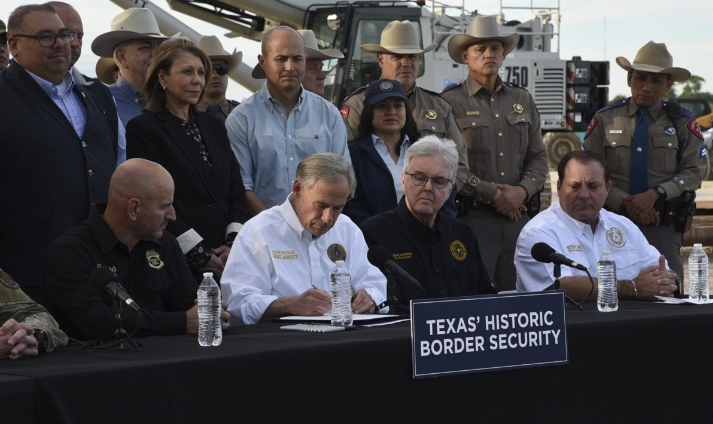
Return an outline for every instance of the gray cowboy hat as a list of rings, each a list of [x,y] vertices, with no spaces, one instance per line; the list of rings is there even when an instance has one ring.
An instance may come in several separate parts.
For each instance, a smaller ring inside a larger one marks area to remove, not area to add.
[[[487,40],[497,40],[502,42],[507,56],[517,45],[520,39],[520,34],[515,33],[505,36],[502,35],[500,26],[497,22],[495,16],[477,15],[468,27],[465,33],[452,35],[448,43],[448,51],[449,55],[455,62],[463,64],[461,57],[461,52],[474,43]]]
[[[243,53],[236,50],[236,48],[232,54],[227,55],[218,37],[212,35],[208,36],[202,36],[195,45],[200,49],[212,60],[222,60],[228,63],[230,72],[237,68],[242,61]]]
[[[625,58],[621,56],[616,58],[616,62],[620,67],[628,72],[635,70],[654,73],[670,74],[673,80],[679,82],[688,80],[691,76],[690,72],[684,68],[672,67],[673,61],[671,54],[667,50],[665,43],[657,43],[650,41],[645,45],[639,49],[632,64]]]
[[[437,43],[433,43],[424,49],[421,48],[418,34],[414,26],[408,20],[400,21],[395,20],[389,23],[381,33],[380,44],[364,44],[359,47],[362,51],[370,53],[381,53],[402,55],[409,54],[421,54],[432,50],[437,47]]]
[[[307,56],[307,59],[322,59],[320,60],[339,59],[345,57],[339,50],[333,49],[319,49],[319,45],[313,30],[297,30],[303,37],[305,44],[305,52]],[[255,79],[265,79],[266,77],[264,70],[258,62],[253,69],[251,75]],[[331,72],[331,69],[324,72],[327,73]]]
[[[169,38],[165,36],[161,35],[158,24],[153,14],[149,9],[143,8],[131,8],[122,12],[113,19],[111,25],[111,31],[100,35],[92,42],[91,49],[97,56],[104,57],[113,57],[115,47],[120,44],[127,41],[145,39],[149,38],[165,40]]]

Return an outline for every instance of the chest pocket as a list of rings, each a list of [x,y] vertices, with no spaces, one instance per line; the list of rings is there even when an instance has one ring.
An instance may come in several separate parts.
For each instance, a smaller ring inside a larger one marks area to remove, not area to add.
[[[467,146],[469,152],[487,153],[491,150],[491,146],[494,142],[494,140],[487,140],[487,135],[489,130],[490,122],[486,117],[480,116],[470,116],[472,117],[456,118],[457,125],[463,133]]]
[[[632,135],[628,133],[621,133],[619,134],[607,134],[604,143],[604,154],[611,171],[619,173],[623,172],[628,173],[630,168]]]
[[[532,119],[530,113],[517,113],[513,111],[506,116],[506,118],[510,127],[508,137],[511,139],[509,140],[510,148],[515,152],[524,152],[527,150],[527,146],[529,142],[529,129],[532,123]]]
[[[425,117],[425,116],[428,111],[421,111],[420,116],[416,120],[417,127],[419,132],[420,136],[429,135],[435,135],[441,138],[446,137],[446,128],[445,123],[443,117],[438,116],[436,119],[429,119]]]
[[[678,145],[678,140],[676,135],[659,135],[653,137],[653,164],[651,164],[654,170],[669,173],[675,173],[677,169],[677,162],[679,146]]]

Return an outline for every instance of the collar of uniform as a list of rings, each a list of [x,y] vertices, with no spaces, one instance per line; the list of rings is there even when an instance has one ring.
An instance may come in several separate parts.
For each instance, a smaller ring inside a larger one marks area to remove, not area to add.
[[[397,213],[402,221],[409,226],[417,236],[419,240],[426,238],[437,240],[440,236],[440,211],[436,216],[433,229],[430,228],[418,220],[409,209],[406,203],[405,196],[403,196],[399,202],[396,209]]]
[[[590,225],[582,222],[575,219],[569,215],[562,209],[560,204],[558,202],[556,205],[552,205],[556,208],[554,210],[559,219],[566,223],[566,224],[576,236],[580,236],[584,234],[584,231],[590,227]],[[603,225],[602,214],[600,212],[597,224],[597,230]]]
[[[663,110],[663,103],[661,99],[660,99],[650,107],[647,108],[651,117],[655,120],[659,117]],[[638,116],[637,114],[640,107],[636,103],[631,97],[627,107],[627,115],[631,117],[636,117],[638,120]]]
[[[483,86],[471,76],[469,74],[465,83],[469,97],[475,95],[479,91],[485,87]],[[499,75],[496,81],[495,91],[500,90],[503,86],[503,82]]]
[[[134,98],[138,103],[139,89],[133,86],[132,84],[125,80],[121,74],[119,74],[116,83],[114,84],[123,94],[129,98]]]
[[[63,80],[59,85],[55,85],[48,81],[25,69],[25,70],[40,86],[43,91],[49,96],[51,96],[53,88],[57,87],[58,93],[61,97],[65,97],[67,93],[71,91],[74,85],[74,79],[72,76],[71,72],[67,72]]]
[[[292,203],[294,200],[294,193],[291,192],[284,203],[279,207],[287,225],[299,240],[301,240],[305,237],[310,237],[312,240],[312,235],[302,224],[297,216]]]
[[[413,89],[410,91],[405,93],[409,99],[411,99],[412,95],[416,92],[418,88],[416,84],[414,84]]]
[[[229,108],[229,104],[227,100],[227,98],[223,98],[223,99],[218,105],[223,113],[228,116],[230,112]],[[200,111],[206,111],[208,107],[213,105],[208,104],[204,98],[197,106]]]
[[[98,242],[103,253],[107,256],[118,244],[126,248],[126,247],[117,237],[103,218],[103,214],[106,208],[107,204],[97,204],[92,206],[89,215],[87,219],[87,223]],[[139,244],[146,243],[151,245],[155,244],[162,246],[160,239],[150,241],[140,241]]]

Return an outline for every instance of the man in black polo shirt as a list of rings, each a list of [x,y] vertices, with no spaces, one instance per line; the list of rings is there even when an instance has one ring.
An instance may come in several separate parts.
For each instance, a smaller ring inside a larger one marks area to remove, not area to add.
[[[412,145],[406,153],[402,177],[402,184],[405,195],[394,210],[374,216],[364,221],[361,227],[369,247],[380,245],[390,253],[394,261],[418,281],[422,287],[397,279],[396,290],[393,294],[406,306],[411,299],[445,297],[495,293],[482,261],[476,238],[468,225],[456,219],[438,212],[453,188],[458,162],[458,153],[454,141],[428,135]]]
[[[123,327],[129,333],[138,325],[137,337],[161,334],[197,334],[198,324],[196,300],[197,287],[176,239],[164,230],[168,222],[175,219],[173,200],[174,185],[170,174],[158,164],[142,159],[131,159],[118,167],[111,178],[108,204],[92,208],[87,220],[59,237],[50,247],[44,261],[42,272],[42,289],[45,305],[68,335],[82,339],[98,339],[110,334],[116,329],[112,300],[101,287],[94,287],[90,281],[91,272],[98,267],[107,267],[115,273],[118,281],[142,309],[141,322],[138,324],[138,313],[130,308],[123,307]],[[227,328],[228,312],[222,311],[223,327]]]

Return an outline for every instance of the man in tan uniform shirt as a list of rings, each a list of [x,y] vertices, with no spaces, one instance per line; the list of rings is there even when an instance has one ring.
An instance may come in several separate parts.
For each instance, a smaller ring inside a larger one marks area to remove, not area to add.
[[[230,55],[225,54],[222,44],[216,36],[202,36],[197,43],[197,47],[202,50],[210,59],[213,65],[214,69],[211,80],[207,82],[205,89],[205,95],[201,101],[197,106],[200,111],[206,111],[216,116],[225,121],[232,110],[239,105],[238,101],[226,99],[226,93],[228,85],[228,76],[238,67],[242,60],[242,52],[235,51]]]
[[[521,229],[529,220],[525,203],[543,188],[548,172],[545,149],[540,128],[540,118],[531,95],[524,89],[503,82],[497,73],[506,55],[516,47],[520,34],[502,35],[494,17],[480,15],[475,17],[465,34],[456,34],[449,40],[448,51],[454,61],[469,65],[469,76],[465,82],[448,88],[441,94],[453,107],[468,147],[470,175],[467,185],[460,189],[463,205],[461,218],[472,227],[478,239],[484,263],[497,291],[515,290],[516,274],[514,264],[515,245]]]
[[[633,64],[623,57],[615,59],[619,66],[627,71],[627,81],[633,95],[599,110],[592,120],[585,137],[585,148],[599,153],[604,156],[611,171],[612,187],[605,204],[609,210],[626,216],[636,223],[649,242],[661,252],[669,262],[671,269],[683,279],[683,263],[681,254],[682,232],[677,231],[673,223],[686,208],[679,209],[678,204],[684,191],[694,191],[700,187],[704,172],[706,151],[700,131],[693,115],[679,105],[661,100],[662,95],[667,92],[675,81],[685,81],[692,75],[687,69],[672,67],[673,60],[665,45],[651,41],[638,51]],[[643,113],[648,130],[641,146],[635,145],[635,128]],[[632,153],[644,155],[645,173],[633,171]],[[643,179],[632,178],[633,175],[644,175]]]
[[[407,95],[420,136],[431,135],[454,140],[459,154],[459,163],[456,181],[458,188],[464,187],[468,173],[466,145],[455,121],[452,107],[436,93],[416,86],[416,80],[422,54],[435,49],[436,43],[424,49],[420,48],[418,35],[413,25],[408,21],[392,21],[386,26],[381,35],[380,45],[366,44],[360,46],[362,51],[377,54],[377,59],[382,71],[381,78],[395,79],[399,81]],[[357,133],[367,85],[356,90],[346,98],[340,110],[348,129],[348,138],[350,142],[359,137]]]

